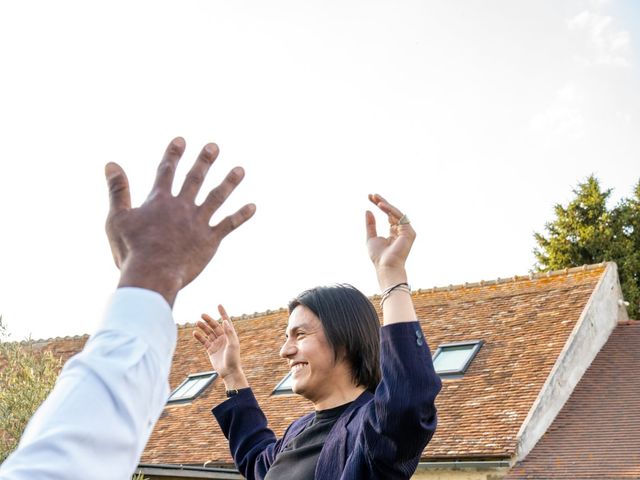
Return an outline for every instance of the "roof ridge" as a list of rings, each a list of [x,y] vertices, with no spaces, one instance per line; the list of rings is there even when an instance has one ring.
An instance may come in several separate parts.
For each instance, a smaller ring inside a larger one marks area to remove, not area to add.
[[[12,341],[6,343],[27,344],[31,344],[46,343],[55,341],[70,340],[78,340],[87,338],[91,335],[88,334],[79,334],[81,335],[65,336],[61,336],[45,338],[40,338],[36,339],[30,338],[20,340]]]
[[[276,309],[268,309],[264,311],[259,312],[257,311],[250,314],[244,314],[233,316],[229,316],[233,323],[234,320],[243,320],[261,317],[266,315],[270,315],[284,312],[288,312],[287,308],[283,307]],[[192,328],[196,326],[196,322],[187,322],[178,324],[177,323],[178,329],[188,328]]]
[[[585,264],[581,266],[562,269],[549,271],[535,272],[531,272],[527,275],[517,275],[503,278],[499,277],[491,280],[481,280],[477,282],[466,282],[463,284],[451,284],[447,286],[436,286],[425,289],[421,288],[413,291],[420,293],[449,291],[461,289],[471,288],[510,283],[521,281],[528,281],[536,279],[554,277],[579,272],[594,270],[605,267],[609,262],[602,262],[595,264]],[[374,295],[375,299],[381,295]]]
[[[602,262],[595,264],[587,264],[580,266],[544,272],[531,272],[526,275],[515,275],[511,277],[503,278],[499,277],[495,279],[486,281],[482,280],[478,282],[460,284],[422,289],[413,290],[413,293],[417,293],[438,292],[477,287],[532,280],[539,278],[545,278],[566,275],[577,272],[594,270],[605,267],[610,262]],[[256,318],[277,313],[286,312],[286,308],[283,307],[275,310],[269,309],[259,312],[257,311],[251,314],[244,314],[233,317],[232,315],[231,320],[242,320]],[[193,328],[196,324],[190,321],[189,323],[179,324],[177,328]],[[382,296],[379,294],[367,296],[371,299],[378,299]]]

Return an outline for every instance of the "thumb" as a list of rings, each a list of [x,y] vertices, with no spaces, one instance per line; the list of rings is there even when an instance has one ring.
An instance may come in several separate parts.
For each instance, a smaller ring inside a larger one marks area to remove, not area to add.
[[[368,240],[377,236],[376,222],[373,213],[367,209],[365,217],[366,227],[366,235]]]
[[[116,163],[110,162],[105,167],[105,174],[107,181],[109,191],[110,203],[109,215],[113,215],[121,211],[131,209],[131,200],[128,179],[123,169]]]

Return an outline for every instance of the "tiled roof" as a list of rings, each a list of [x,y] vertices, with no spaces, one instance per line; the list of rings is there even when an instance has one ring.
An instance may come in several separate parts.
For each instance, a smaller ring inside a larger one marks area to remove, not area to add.
[[[43,348],[55,352],[56,357],[61,359],[61,366],[72,356],[80,351],[84,346],[89,337],[88,335],[84,335],[80,336],[58,337],[46,340],[37,340],[33,342],[35,348]]]
[[[603,264],[548,274],[541,274],[417,291],[413,294],[416,310],[433,352],[439,344],[468,340],[484,340],[484,344],[463,378],[444,381],[443,389],[438,397],[439,419],[438,431],[423,454],[423,460],[509,458],[515,453],[517,433],[607,265]],[[190,403],[166,406],[143,455],[141,463],[228,465],[232,462],[227,443],[209,409],[225,399],[221,380],[216,380],[203,394]],[[287,372],[286,363],[278,356],[288,316],[285,309],[233,318],[240,338],[244,369],[273,430],[280,436],[290,422],[312,409],[310,403],[294,395],[270,396],[272,390]],[[194,325],[181,325],[170,380],[171,387],[175,388],[190,374],[211,370],[208,360],[191,334]]]
[[[630,321],[619,324],[587,371],[552,425],[524,461],[515,467],[506,478],[511,479],[609,479],[640,478],[640,321]]]

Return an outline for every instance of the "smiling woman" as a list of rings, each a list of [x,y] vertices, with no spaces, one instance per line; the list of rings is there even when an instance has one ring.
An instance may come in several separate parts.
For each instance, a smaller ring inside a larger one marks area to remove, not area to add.
[[[205,348],[213,367],[223,379],[229,399],[212,410],[229,442],[237,467],[248,479],[285,480],[301,479],[408,478],[415,472],[422,451],[433,435],[436,423],[435,397],[442,386],[432,364],[430,352],[415,314],[404,267],[415,236],[408,217],[377,195],[370,195],[370,200],[387,215],[390,231],[388,237],[378,236],[375,219],[371,212],[366,213],[367,246],[382,290],[383,325],[381,330],[376,310],[366,296],[350,285],[319,287],[303,292],[289,304],[289,320],[280,356],[289,363],[291,390],[313,402],[314,411],[292,423],[279,441],[271,431],[242,370],[238,337],[223,307],[219,307],[222,318],[221,325],[205,314],[197,324],[194,335]]]
[[[339,395],[343,386],[352,387],[352,383],[349,376],[350,368],[343,357],[336,360],[334,352],[326,337],[322,324],[316,315],[305,306],[297,306],[291,314],[287,331],[287,339],[280,351],[280,356],[287,360],[291,370],[292,386],[292,391],[303,396],[312,402],[316,410],[321,410],[342,404],[352,400],[343,398]]]
[[[337,285],[330,287],[318,287],[304,292],[294,299],[288,306],[290,314],[287,339],[280,352],[280,356],[287,359],[292,367],[292,391],[312,400],[317,411],[344,403],[354,394],[367,390],[373,393],[380,379],[379,353],[380,349],[378,316],[373,306],[366,296],[350,285]],[[310,357],[319,356],[322,351],[322,365],[332,365],[332,374],[321,381],[313,381],[320,388],[330,386],[331,390],[324,399],[314,399],[304,392],[303,387],[297,379],[301,377],[293,367],[302,362],[309,367],[309,374],[314,372],[314,362],[309,366]],[[355,386],[355,391],[347,394]]]

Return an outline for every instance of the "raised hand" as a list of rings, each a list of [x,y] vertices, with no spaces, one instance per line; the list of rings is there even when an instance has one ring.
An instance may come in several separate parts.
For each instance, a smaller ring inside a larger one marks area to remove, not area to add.
[[[106,223],[106,229],[115,263],[121,270],[119,287],[132,286],[158,291],[172,305],[179,290],[188,284],[202,271],[212,258],[223,238],[250,218],[255,212],[255,205],[247,204],[212,227],[208,224],[214,214],[244,177],[244,170],[240,167],[233,168],[221,183],[211,191],[201,205],[196,205],[195,200],[209,169],[220,152],[215,144],[206,144],[186,177],[180,193],[176,196],[172,196],[171,189],[177,165],[185,149],[184,139],[177,137],[170,143],[159,166],[154,185],[145,202],[139,208],[132,208],[128,181],[124,170],[116,163],[108,163],[105,169],[110,195],[110,208]]]
[[[380,195],[374,194],[369,196],[369,200],[387,215],[389,226],[389,237],[378,236],[375,218],[372,212],[366,211],[367,245],[370,257],[375,267],[382,294],[383,325],[388,325],[396,323],[409,322],[417,319],[407,279],[405,264],[416,236],[414,229],[412,228],[406,215],[402,214],[400,210],[390,204]]]
[[[389,226],[389,233],[388,237],[378,236],[375,218],[372,212],[366,211],[367,246],[371,260],[378,271],[388,269],[403,269],[416,235],[406,216],[401,213],[399,209],[388,203],[384,198],[377,194],[370,194],[368,199],[387,215]]]
[[[196,327],[193,332],[193,337],[203,345],[213,368],[224,381],[228,388],[243,388],[248,385],[241,368],[239,339],[232,323],[223,306],[219,304],[218,309],[221,316],[221,322],[216,321],[206,314],[202,314],[202,319],[196,322]]]

